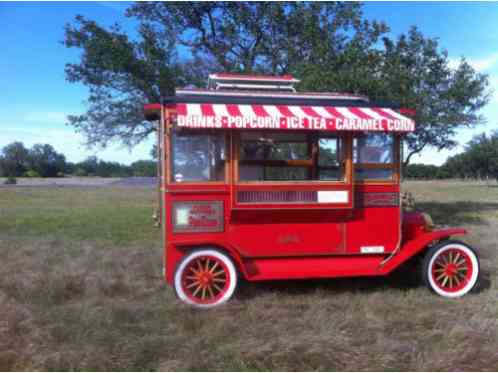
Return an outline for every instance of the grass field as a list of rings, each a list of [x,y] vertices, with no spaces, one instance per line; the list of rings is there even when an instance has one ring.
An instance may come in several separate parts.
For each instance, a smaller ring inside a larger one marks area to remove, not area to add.
[[[468,227],[472,233],[465,240],[480,249],[483,275],[481,291],[457,300],[441,299],[415,283],[408,272],[396,273],[388,278],[242,284],[236,300],[218,309],[198,312],[177,302],[172,290],[162,282],[159,230],[151,225],[151,215],[155,196],[153,188],[0,188],[0,370],[391,370],[498,370],[498,187],[458,182],[410,182],[404,187],[414,194],[419,207],[432,214],[436,223]]]

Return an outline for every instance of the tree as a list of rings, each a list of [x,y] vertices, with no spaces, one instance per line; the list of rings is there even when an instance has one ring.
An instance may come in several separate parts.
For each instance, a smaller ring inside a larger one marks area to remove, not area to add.
[[[432,146],[438,150],[453,148],[456,144],[454,138],[457,129],[464,127],[473,127],[483,122],[483,117],[479,115],[479,110],[489,101],[488,84],[488,79],[486,75],[477,73],[463,58],[456,69],[450,68],[446,50],[440,50],[436,39],[424,38],[420,31],[413,27],[407,35],[402,35],[394,42],[384,37],[383,63],[380,68],[380,76],[385,83],[377,94],[371,96],[399,102],[403,107],[415,109],[416,113],[415,118],[417,125],[415,133],[407,135],[405,139],[408,146],[408,151],[405,162],[407,164],[413,155],[417,154],[427,146]]]
[[[466,145],[464,152],[448,158],[442,168],[453,177],[480,179],[488,179],[493,178],[498,180],[498,132],[496,131],[490,135],[482,134],[476,136],[470,141]]]
[[[50,144],[35,144],[29,151],[29,160],[28,165],[29,169],[37,172],[41,177],[55,177],[63,175],[66,165],[66,160],[64,155],[57,152],[55,150]]]
[[[171,94],[175,85],[202,84],[208,73],[217,71],[279,74],[290,73],[301,78],[300,90],[341,91],[363,94],[374,100],[397,101],[403,106],[416,110],[417,131],[407,136],[408,151],[406,162],[427,146],[449,148],[455,145],[454,136],[459,127],[471,127],[483,122],[478,112],[488,101],[486,76],[475,72],[463,58],[457,69],[450,69],[446,51],[441,50],[436,39],[426,38],[415,28],[393,40],[387,36],[388,26],[382,22],[370,22],[364,19],[360,3],[310,2],[204,2],[200,3],[141,2],[131,5],[126,15],[139,23],[137,40],[131,40],[117,25],[108,30],[78,15],[74,24],[66,27],[65,46],[82,49],[81,63],[65,65],[68,81],[82,83],[90,87],[89,108],[85,115],[69,117],[70,123],[85,134],[89,144],[104,144],[117,139],[127,144],[137,143],[154,131],[154,127],[142,120],[142,103],[158,101],[162,97]],[[179,59],[179,49],[184,57]]]
[[[97,173],[97,169],[99,161],[97,157],[95,156],[88,156],[84,161],[79,163],[75,165],[75,168],[78,172],[78,176],[95,176]]]
[[[66,25],[64,45],[69,48],[79,48],[83,52],[79,64],[67,63],[65,70],[67,81],[83,83],[89,88],[88,109],[84,115],[72,115],[68,117],[69,123],[79,132],[84,133],[88,145],[106,145],[109,141],[118,140],[128,145],[133,145],[141,141],[154,131],[154,127],[143,119],[143,104],[147,102],[158,102],[161,96],[171,95],[180,75],[172,60],[175,54],[173,44],[173,40],[166,30],[157,30],[142,24],[138,31],[140,41],[131,40],[117,24],[107,30],[96,23],[81,16],[77,16],[74,25]]]
[[[148,177],[153,177],[157,175],[157,165],[156,161],[146,160],[141,160],[133,162],[130,166],[131,170],[132,168],[133,176]]]
[[[85,135],[88,145],[105,145],[116,139],[130,146],[140,142],[156,129],[143,119],[142,105],[147,102],[158,102],[161,97],[171,95],[176,85],[204,84],[208,73],[221,70],[230,71],[277,73],[293,72],[292,66],[305,60],[312,63],[326,57],[321,51],[326,46],[330,57],[352,39],[358,45],[372,45],[380,34],[387,29],[384,24],[370,23],[362,20],[359,5],[354,3],[329,3],[321,5],[306,3],[232,3],[228,2],[196,3],[135,3],[126,14],[139,22],[137,37],[133,40],[117,25],[107,29],[81,16],[77,16],[73,24],[66,25],[64,43],[67,48],[78,48],[82,52],[80,62],[66,64],[66,77],[68,81],[82,83],[90,89],[86,114],[69,116],[69,124]],[[188,60],[180,59],[177,52],[179,48],[192,57]],[[304,19],[307,23],[306,33],[302,31]],[[322,37],[328,37],[328,43],[323,43]],[[354,37],[347,36],[352,32]]]
[[[2,150],[2,154],[0,158],[0,169],[1,173],[5,176],[22,176],[26,171],[28,167],[29,153],[27,149],[22,142],[14,142],[5,146]]]

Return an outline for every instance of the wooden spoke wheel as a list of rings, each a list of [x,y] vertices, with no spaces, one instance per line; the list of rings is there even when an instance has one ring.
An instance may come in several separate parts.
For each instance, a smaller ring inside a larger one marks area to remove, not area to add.
[[[224,254],[216,250],[207,249],[192,252],[185,257],[180,264],[175,274],[175,289],[178,296],[181,300],[189,304],[200,307],[212,307],[225,302],[232,296],[235,290],[237,279],[235,267],[231,259]]]
[[[459,297],[464,295],[473,289],[477,282],[479,271],[479,264],[477,255],[472,248],[462,242],[454,241],[446,241],[430,249],[425,259],[424,266],[424,279],[429,288],[444,297]]]

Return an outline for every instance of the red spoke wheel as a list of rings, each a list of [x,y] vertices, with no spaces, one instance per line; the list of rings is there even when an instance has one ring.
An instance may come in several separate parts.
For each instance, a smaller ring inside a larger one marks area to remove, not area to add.
[[[200,307],[211,307],[216,306],[225,302],[232,297],[235,290],[237,279],[235,267],[231,259],[219,251],[211,249],[193,251],[187,255],[179,265],[175,274],[175,289],[178,296],[181,300],[189,304]]]
[[[430,249],[427,254],[424,263],[424,279],[429,288],[441,296],[451,298],[463,296],[473,289],[477,282],[479,274],[479,261],[474,249],[461,242],[455,241],[446,241]]]

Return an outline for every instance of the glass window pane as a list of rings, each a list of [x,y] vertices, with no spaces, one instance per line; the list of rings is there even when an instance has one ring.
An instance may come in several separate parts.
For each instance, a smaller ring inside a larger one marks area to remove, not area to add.
[[[264,166],[262,165],[240,165],[239,170],[239,180],[244,181],[263,181],[264,179]]]
[[[359,168],[355,168],[355,179],[358,180],[391,180],[393,177],[393,170],[391,169],[371,169]]]
[[[301,142],[307,142],[307,137],[306,133],[300,132],[288,133],[290,132],[282,132],[278,133],[274,132],[271,133],[259,131],[245,131],[241,133],[241,141],[263,141],[266,139],[270,139],[273,141]]]
[[[319,179],[324,181],[331,180],[337,181],[338,180],[342,180],[343,178],[341,169],[337,168],[338,169],[321,169],[319,172]]]
[[[240,148],[240,160],[304,160],[310,158],[309,151],[309,146],[307,142],[289,142],[291,141],[281,142],[276,140],[272,137],[265,136],[267,137],[262,137],[257,140],[242,140]]]
[[[354,163],[382,163],[384,164],[393,163],[393,135],[384,133],[370,133],[359,137],[355,137],[353,144],[353,157]]]
[[[305,167],[265,167],[265,180],[309,180],[309,170]]]
[[[317,168],[316,180],[323,180],[336,181],[344,179],[342,152],[342,138],[331,136],[321,138],[305,133],[277,133],[261,131],[246,131],[240,133],[239,176],[240,181],[312,180],[313,167]],[[311,151],[313,144],[318,144],[318,151],[317,164],[312,165]],[[302,160],[310,161],[308,166],[287,164],[275,161],[300,161]]]
[[[342,159],[341,158],[339,142],[337,138],[320,138],[319,141],[319,153],[318,166],[339,166]]]
[[[178,182],[189,181],[219,181],[224,180],[225,156],[225,138],[223,133],[217,134],[203,134],[181,133],[175,132],[172,136],[172,181]]]

